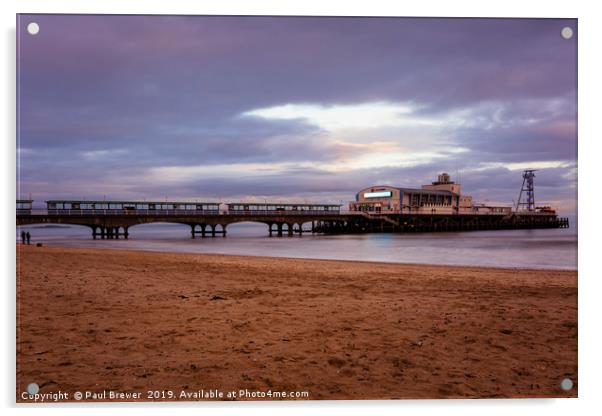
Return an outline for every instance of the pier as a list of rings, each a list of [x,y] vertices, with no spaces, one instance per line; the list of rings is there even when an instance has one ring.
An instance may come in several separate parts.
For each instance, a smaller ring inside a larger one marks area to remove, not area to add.
[[[192,238],[226,236],[229,224],[244,222],[255,222],[267,225],[269,236],[283,237],[311,233],[327,234],[396,232],[401,233],[556,228],[569,228],[569,218],[560,218],[550,206],[536,206],[534,194],[534,169],[528,169],[523,172],[523,183],[516,207],[475,203],[470,195],[461,194],[460,184],[452,181],[448,173],[439,174],[435,181],[420,188],[403,188],[386,185],[365,188],[357,193],[354,201],[349,203],[349,211],[341,211],[341,205],[331,204],[308,204],[273,202],[236,202],[230,203],[187,201],[116,201],[52,200],[46,201],[46,210],[33,210],[33,199],[17,200],[17,225],[40,224],[69,224],[89,227],[93,238],[107,239],[128,238],[130,227],[141,224],[156,223],[176,223],[189,225]]]
[[[16,225],[45,224],[66,224],[90,227],[92,239],[129,239],[130,228],[136,225],[154,223],[177,223],[189,226],[191,238],[226,237],[228,225],[236,223],[247,222],[263,223],[268,226],[268,235],[276,237],[302,235],[306,233],[332,234],[394,232],[403,233],[548,228],[569,228],[568,218],[558,218],[554,212],[489,212],[485,214],[453,214],[401,212],[373,213],[358,211],[341,212],[340,205],[234,203],[230,204],[186,202],[78,201],[47,201],[47,208],[38,210],[32,208],[32,200],[17,201]]]

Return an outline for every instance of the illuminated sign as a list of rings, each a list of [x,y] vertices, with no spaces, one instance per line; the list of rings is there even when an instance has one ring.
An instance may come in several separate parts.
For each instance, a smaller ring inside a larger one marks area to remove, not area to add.
[[[365,192],[364,194],[364,198],[377,198],[390,197],[392,196],[392,192],[390,191],[381,191],[379,192]]]

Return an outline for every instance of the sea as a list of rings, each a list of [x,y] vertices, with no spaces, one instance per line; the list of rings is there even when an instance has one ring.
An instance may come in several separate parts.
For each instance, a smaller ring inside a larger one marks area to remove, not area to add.
[[[210,253],[233,255],[345,260],[417,264],[477,266],[485,267],[577,270],[577,231],[573,220],[569,229],[508,230],[403,234],[399,233],[383,233],[328,235],[314,235],[307,233],[302,236],[269,237],[267,225],[253,223],[241,223],[228,225],[226,237],[191,238],[190,227],[178,224],[147,224],[130,227],[129,239],[92,239],[90,229],[82,226],[52,225],[37,225],[17,227],[17,243],[20,239],[21,230],[30,232],[32,244],[39,243],[48,246],[152,251],[157,252]]]

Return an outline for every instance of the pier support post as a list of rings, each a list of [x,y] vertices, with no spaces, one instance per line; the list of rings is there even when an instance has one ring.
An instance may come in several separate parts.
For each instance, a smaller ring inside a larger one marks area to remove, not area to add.
[[[277,235],[278,237],[282,237],[283,235],[283,223],[278,223],[277,226]]]
[[[216,226],[217,225],[213,224],[211,226],[211,231],[212,237],[215,237],[216,235]]]
[[[272,223],[268,223],[269,233],[269,237],[270,237],[274,236],[272,234],[273,231],[272,230]]]
[[[97,228],[98,227],[94,226],[92,228],[92,235],[93,239],[96,239],[97,237]]]
[[[288,227],[288,235],[289,237],[293,236],[293,225],[295,224],[287,223]]]
[[[125,239],[128,239],[129,235],[129,227],[125,226],[127,227],[123,227],[124,231],[124,235],[123,233]]]
[[[226,229],[227,225],[225,224],[220,225],[222,226],[222,237],[225,238],[227,233]]]
[[[191,224],[191,238],[194,239],[195,237],[196,232],[195,227],[197,226],[193,224],[192,226]]]
[[[303,234],[303,223],[299,223],[298,225],[299,229],[298,231],[299,233],[300,238]]]

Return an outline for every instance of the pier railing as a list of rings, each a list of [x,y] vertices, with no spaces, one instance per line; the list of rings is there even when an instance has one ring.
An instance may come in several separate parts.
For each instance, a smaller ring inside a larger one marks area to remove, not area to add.
[[[204,210],[187,210],[175,209],[176,210],[143,209],[127,210],[119,209],[17,209],[17,215],[44,215],[79,216],[94,215],[111,216],[134,215],[176,216],[193,215],[211,216],[215,215],[230,216],[276,216],[323,215],[355,215],[373,219],[382,218],[389,215],[414,215],[423,216],[444,215],[461,216],[465,215],[490,216],[504,216],[508,215],[529,216],[549,216],[554,214],[538,212],[464,212],[449,214],[445,213],[415,212],[402,210],[382,212],[352,211],[346,210],[335,211],[321,210],[250,210],[246,211]]]

